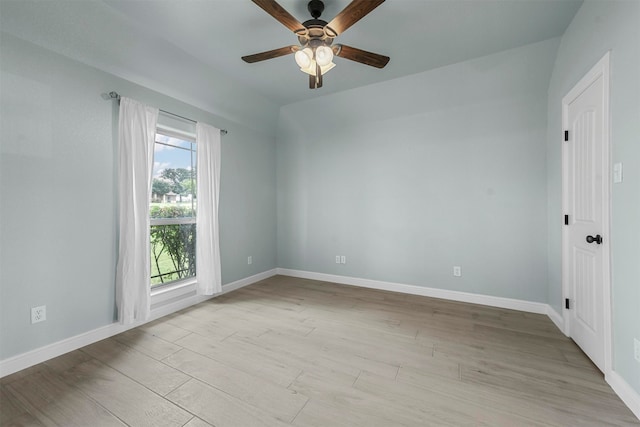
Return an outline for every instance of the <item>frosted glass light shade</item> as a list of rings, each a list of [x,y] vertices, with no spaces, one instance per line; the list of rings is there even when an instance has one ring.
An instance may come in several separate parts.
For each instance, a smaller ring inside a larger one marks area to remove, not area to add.
[[[316,50],[315,55],[315,59],[320,67],[326,66],[331,63],[334,55],[332,49],[327,46],[319,46]]]
[[[306,68],[310,67],[313,60],[313,52],[309,47],[304,49],[300,50],[295,53],[295,60],[298,65],[302,68]]]

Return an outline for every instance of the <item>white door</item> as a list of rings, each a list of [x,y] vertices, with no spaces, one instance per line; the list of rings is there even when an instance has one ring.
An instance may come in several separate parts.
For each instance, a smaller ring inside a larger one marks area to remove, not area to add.
[[[569,134],[565,135],[564,160],[564,191],[565,212],[568,216],[568,225],[565,218],[564,248],[565,295],[569,300],[568,318],[570,336],[602,371],[606,371],[605,355],[608,343],[609,289],[609,209],[608,76],[602,70],[604,65],[599,63],[595,73],[591,72],[563,99],[565,128]],[[608,71],[608,54],[606,66]]]

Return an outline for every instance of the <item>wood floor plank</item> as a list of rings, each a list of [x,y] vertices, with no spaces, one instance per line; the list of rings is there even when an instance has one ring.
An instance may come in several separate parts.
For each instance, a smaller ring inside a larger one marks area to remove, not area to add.
[[[521,352],[506,346],[491,346],[473,339],[455,341],[450,338],[446,340],[441,340],[435,344],[433,354],[435,358],[447,360],[469,365],[481,365],[499,360],[501,364],[509,366],[518,366],[528,369],[530,373],[537,372],[543,372],[563,378],[568,381],[583,380],[601,382],[603,378],[602,373],[592,366],[585,367],[576,365],[566,361],[561,361],[541,355],[536,355]]]
[[[333,404],[323,400],[317,399],[311,399],[294,420],[292,424],[301,427],[373,427],[387,427],[391,425],[398,426],[404,425],[396,420],[391,421],[388,419],[380,417],[376,414],[361,408],[347,405]],[[346,411],[349,416],[344,416]]]
[[[557,339],[546,337],[541,337],[537,335],[519,331],[515,331],[507,329],[475,324],[473,328],[473,332],[476,337],[491,345],[507,346],[518,351],[562,361],[566,361],[562,351],[563,348],[574,347],[574,344],[569,342],[566,338]]]
[[[167,426],[182,426],[191,419],[192,415],[166,400],[112,368],[96,360],[91,360],[75,367],[63,374],[64,381],[73,384],[112,413],[129,425],[154,427]]]
[[[32,416],[24,406],[10,393],[6,390],[4,386],[0,386],[0,426],[8,426],[31,425],[41,426],[42,424]]]
[[[211,358],[229,366],[242,370],[247,373],[274,383],[286,388],[300,373],[301,369],[291,364],[289,360],[279,357],[277,353],[271,352],[263,348],[232,337],[222,342],[214,342],[203,340],[198,334],[192,334],[176,342],[184,348]]]
[[[506,393],[540,401],[548,406],[562,410],[568,407],[572,407],[577,419],[584,418],[601,424],[622,425],[633,422],[635,417],[626,411],[626,408],[619,398],[612,393],[606,393],[584,388],[560,379],[550,381],[542,378],[522,375],[514,371],[494,365],[489,369],[485,368],[468,367],[463,365],[461,369],[461,378],[463,382],[481,384],[490,388],[501,390]]]
[[[166,363],[186,373],[191,376],[224,392],[253,406],[271,414],[283,421],[290,423],[309,398],[298,393],[252,375],[196,353],[189,350],[184,349],[164,359]]]
[[[542,423],[526,419],[517,415],[508,413],[498,410],[487,411],[481,406],[472,401],[465,401],[458,397],[446,396],[438,392],[415,387],[368,373],[363,373],[354,384],[355,389],[379,392],[384,390],[384,395],[390,405],[407,413],[412,413],[424,423],[463,425],[510,426],[541,426]]]
[[[199,418],[195,417],[193,417],[188,423],[183,426],[186,427],[214,427],[213,425],[206,422]]]
[[[7,421],[6,423],[0,423],[1,426],[12,427],[40,427],[45,426],[30,414],[26,413]]]
[[[280,318],[276,316],[262,315],[260,311],[255,311],[239,310],[231,306],[216,312],[216,318],[235,325],[243,325],[238,329],[242,329],[248,324],[250,329],[254,329],[256,325],[260,325],[265,328],[279,332],[288,334],[305,336],[309,334],[314,328],[303,323]]]
[[[399,369],[397,378],[401,372],[408,372],[417,371],[430,376],[436,376],[454,380],[460,380],[460,362],[450,360],[432,357],[425,357],[417,361],[412,361],[409,363],[404,363]]]
[[[296,368],[300,371],[312,372],[322,376],[329,375],[338,374],[342,376],[347,376],[351,379],[349,383],[353,383],[361,371],[360,368],[348,363],[344,360],[318,351],[311,351],[295,337],[286,336],[270,331],[257,339],[253,339],[245,337],[232,337],[228,341],[237,342],[242,342],[266,352],[271,353],[275,358],[288,366]],[[389,375],[395,375],[394,367],[389,368]]]
[[[432,358],[433,347],[412,339],[405,338],[401,340],[388,338],[388,334],[378,334],[355,330],[356,333],[344,332],[340,329],[336,330],[328,330],[324,328],[318,328],[310,334],[308,338],[326,343],[324,348],[331,350],[342,351],[353,355],[370,358],[386,364],[398,367],[404,365],[420,366],[425,358]]]
[[[464,362],[464,365],[468,367],[473,366],[479,369],[488,371],[495,367],[497,367],[515,372],[526,378],[536,378],[536,380],[552,383],[555,381],[561,381],[589,390],[593,390],[599,392],[603,392],[610,395],[614,395],[610,386],[606,383],[602,374],[593,370],[579,367],[569,362],[556,364],[552,363],[537,363],[538,361],[532,360],[528,364],[516,363],[512,360],[504,360],[495,358],[492,360],[474,360],[470,359]]]
[[[175,352],[179,351],[181,347],[157,337],[141,329],[135,328],[115,336],[112,338],[157,360],[160,360]]]
[[[191,333],[192,332],[178,327],[166,322],[166,319],[159,319],[141,326],[140,325],[139,329],[165,341],[173,342]]]
[[[20,371],[14,373],[1,378],[0,379],[0,384],[3,385],[9,384],[16,381],[20,380],[33,374],[47,369],[46,364],[42,363],[30,367]]]
[[[420,344],[415,338],[416,334],[408,336],[405,334],[398,334],[391,332],[372,328],[367,325],[360,325],[354,324],[339,318],[315,316],[307,318],[302,322],[306,325],[313,327],[312,333],[318,331],[339,335],[342,339],[367,339],[371,341],[378,341],[383,343],[387,343],[400,346]]]
[[[449,378],[445,378],[412,368],[402,368],[396,380],[401,383],[407,383],[457,399],[468,400],[482,406],[489,411],[503,411],[526,418],[533,422],[538,422],[548,425],[562,427],[576,425],[577,421],[585,421],[564,411],[545,405],[534,399],[528,399],[516,396],[506,392],[460,381],[453,381]],[[579,425],[594,425],[594,423],[581,424]]]
[[[35,418],[44,426],[85,427],[89,425],[98,425],[108,427],[126,425],[88,396],[73,386],[68,385],[55,375],[45,369],[7,385],[7,390],[12,393],[29,412]]]
[[[557,359],[557,354],[549,357],[545,354],[533,354],[521,351],[514,347],[503,346],[492,344],[473,338],[460,337],[460,340],[440,340],[434,345],[433,356],[439,358],[443,358],[463,362],[483,360],[484,361],[489,361],[497,359],[511,363],[530,363],[534,365],[545,365],[553,363],[561,364],[567,364],[565,359]]]
[[[190,379],[189,376],[125,345],[114,339],[106,339],[83,348],[83,352],[94,357],[94,358],[111,367],[153,391],[161,395],[165,395]]]
[[[288,425],[269,414],[241,400],[197,380],[191,380],[168,395],[167,398],[216,427],[282,427]]]
[[[388,404],[388,400],[384,396],[372,394],[371,391],[353,388],[353,383],[346,383],[336,376],[329,377],[312,373],[304,372],[293,383],[290,388],[310,396],[310,401],[300,413],[296,423],[300,425],[303,420],[316,424],[325,422],[329,425],[345,425],[345,421],[351,422],[353,413],[353,422],[363,426],[373,425],[414,426],[420,425],[421,420],[413,414]],[[325,414],[317,414],[320,408],[329,411]]]
[[[334,319],[346,326],[351,326],[364,329],[395,334],[410,338],[414,338],[417,334],[418,330],[414,325],[405,325],[398,319],[394,319],[386,318],[381,315],[376,319],[375,312],[366,313],[361,311],[341,310],[337,311],[334,306],[324,306],[320,307],[316,306],[305,310],[304,314],[312,318],[317,317],[328,319]]]
[[[168,316],[166,320],[169,324],[176,326],[188,331],[202,336],[209,340],[214,340],[221,341],[232,335],[236,334],[239,331],[237,327],[219,318],[202,315],[198,316],[195,311],[182,311],[182,312]],[[265,331],[266,329],[260,327],[260,331]]]
[[[80,350],[76,350],[49,360],[44,363],[48,368],[58,373],[62,373],[80,364],[92,359],[92,357],[86,353]]]
[[[400,365],[393,365],[376,360],[372,357],[350,353],[345,347],[337,345],[328,346],[329,342],[325,340],[316,340],[311,337],[293,337],[269,331],[252,341],[268,348],[274,348],[278,347],[297,354],[306,359],[309,364],[317,364],[330,369],[345,369],[351,372],[355,372],[355,376],[361,370],[366,370],[384,376],[391,378],[395,378]],[[337,368],[340,366],[344,368]]]
[[[268,291],[264,291],[264,284],[256,284],[255,289],[252,289],[251,292],[247,292],[243,289],[238,291],[238,295],[234,295],[233,298],[234,303],[237,301],[246,302],[260,306],[263,305],[281,309],[287,311],[298,312],[302,311],[306,308],[303,304],[304,300],[294,295],[288,296],[281,295],[276,298]]]

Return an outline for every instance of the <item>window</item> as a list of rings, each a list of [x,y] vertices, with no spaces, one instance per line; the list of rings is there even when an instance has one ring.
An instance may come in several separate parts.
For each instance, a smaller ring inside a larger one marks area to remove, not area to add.
[[[220,129],[145,105],[131,98],[121,97],[118,123],[118,179],[119,201],[118,262],[116,268],[116,298],[119,322],[126,325],[147,320],[152,310],[190,296],[197,297],[213,295],[222,291],[218,214],[221,152]]]
[[[181,281],[194,280],[196,275],[196,211],[197,207],[196,182],[196,147],[195,138],[191,139],[185,134],[177,135],[158,124],[154,147],[154,157],[152,177],[152,193],[150,203],[150,257],[151,265],[150,284],[152,288]]]

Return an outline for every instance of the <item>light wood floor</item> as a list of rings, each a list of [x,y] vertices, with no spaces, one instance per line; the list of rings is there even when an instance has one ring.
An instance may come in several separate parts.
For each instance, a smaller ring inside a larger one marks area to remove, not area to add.
[[[0,425],[69,426],[254,426],[529,426],[640,425],[638,421],[604,381],[602,375],[570,340],[563,336],[546,316],[279,276],[263,281],[1,379]]]

